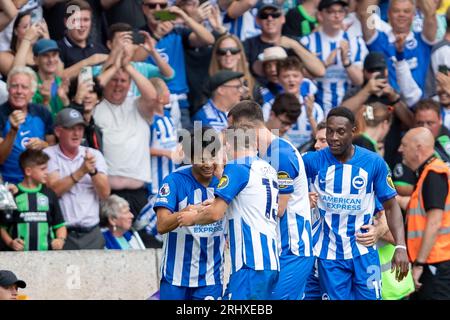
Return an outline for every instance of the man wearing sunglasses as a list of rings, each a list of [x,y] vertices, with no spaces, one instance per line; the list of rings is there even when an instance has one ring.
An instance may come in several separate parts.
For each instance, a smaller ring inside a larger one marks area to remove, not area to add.
[[[202,47],[214,44],[214,36],[201,24],[196,21],[180,8],[176,6],[169,6],[168,0],[142,0],[142,9],[148,23],[140,29],[149,33],[157,42],[155,46],[157,50],[167,61],[175,71],[176,77],[167,83],[171,94],[171,108],[179,108],[181,115],[181,123],[184,128],[190,128],[189,104],[187,98],[187,94],[189,90],[187,80],[184,53],[186,49],[185,46],[198,47]],[[153,59],[148,57],[147,62],[154,63]],[[181,22],[184,26],[179,26]]]
[[[281,7],[276,0],[265,0],[259,7],[256,19],[257,24],[261,27],[261,34],[257,36],[247,39],[244,43],[245,53],[253,74],[260,83],[265,85],[267,81],[264,77],[259,76],[254,68],[254,63],[258,60],[258,56],[267,48],[274,46],[280,46],[284,48],[288,51],[288,55],[297,55],[305,65],[305,68],[315,77],[322,77],[325,73],[325,68],[318,58],[304,47],[297,41],[282,35],[282,27],[285,22],[285,17]]]
[[[209,79],[208,87],[206,92],[210,98],[207,102],[192,118],[193,121],[200,121],[204,125],[212,127],[219,132],[227,128],[227,114],[245,95],[248,89],[243,85],[243,73],[226,70],[220,70]]]

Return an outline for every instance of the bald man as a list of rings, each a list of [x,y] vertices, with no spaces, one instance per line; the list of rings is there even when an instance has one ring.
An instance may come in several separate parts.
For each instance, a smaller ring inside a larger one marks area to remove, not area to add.
[[[450,193],[450,170],[446,164],[434,155],[434,137],[430,130],[424,127],[418,127],[408,131],[402,140],[399,150],[402,154],[404,163],[417,173],[418,179],[407,208],[407,241],[408,253],[410,260],[413,264],[412,271],[416,291],[410,298],[424,300],[433,299],[450,299]]]

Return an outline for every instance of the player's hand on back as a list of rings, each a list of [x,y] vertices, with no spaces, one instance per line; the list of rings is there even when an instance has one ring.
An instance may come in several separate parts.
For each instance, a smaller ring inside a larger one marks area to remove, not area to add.
[[[378,235],[376,227],[373,225],[364,225],[360,228],[367,231],[365,232],[358,232],[356,235],[356,239],[358,243],[367,247],[372,246],[376,243],[378,239]]]

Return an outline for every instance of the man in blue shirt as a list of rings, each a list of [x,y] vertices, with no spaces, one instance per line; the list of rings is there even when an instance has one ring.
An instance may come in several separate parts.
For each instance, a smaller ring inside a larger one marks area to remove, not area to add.
[[[146,31],[157,40],[156,48],[161,55],[170,65],[175,71],[176,77],[168,83],[169,89],[172,94],[171,99],[172,108],[180,107],[182,125],[186,128],[190,128],[189,107],[187,99],[188,88],[185,67],[184,51],[185,46],[199,47],[214,44],[214,36],[202,25],[189,16],[177,6],[168,6],[168,0],[142,0],[142,9],[148,23],[140,29]],[[187,27],[181,27],[175,23],[175,19],[162,21],[157,19],[154,15],[158,12],[166,9],[176,16],[177,20],[181,19]],[[145,51],[141,50],[141,55],[146,58],[148,55]],[[154,62],[149,56],[148,61]]]
[[[400,88],[400,93],[404,94],[418,86],[423,91],[425,88],[425,81],[431,54],[431,48],[435,41],[437,26],[436,13],[438,1],[422,1],[424,18],[423,30],[420,34],[410,30],[416,10],[414,1],[410,0],[394,0],[390,1],[388,12],[389,21],[392,28],[388,33],[379,31],[373,26],[370,5],[376,5],[378,1],[370,0],[364,0],[359,13],[364,37],[370,51],[378,51],[383,52],[388,63],[389,82],[394,89]],[[415,82],[402,84],[397,74],[404,72],[410,72]]]
[[[53,122],[52,117],[48,109],[40,105],[29,103],[35,92],[37,87],[37,80],[34,71],[27,67],[17,67],[12,69],[8,75],[8,87],[9,97],[7,102],[0,106],[0,170],[4,180],[16,184],[23,180],[23,174],[18,161],[20,154],[27,148],[41,150],[45,148],[50,144],[55,144],[55,139],[53,132]]]

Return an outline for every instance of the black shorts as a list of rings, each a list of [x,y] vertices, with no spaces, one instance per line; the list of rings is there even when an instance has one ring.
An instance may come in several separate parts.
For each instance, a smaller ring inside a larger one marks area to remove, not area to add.
[[[411,295],[411,299],[418,300],[450,300],[450,261],[443,262],[430,265],[423,266],[423,274],[419,280],[422,284],[420,290]]]

